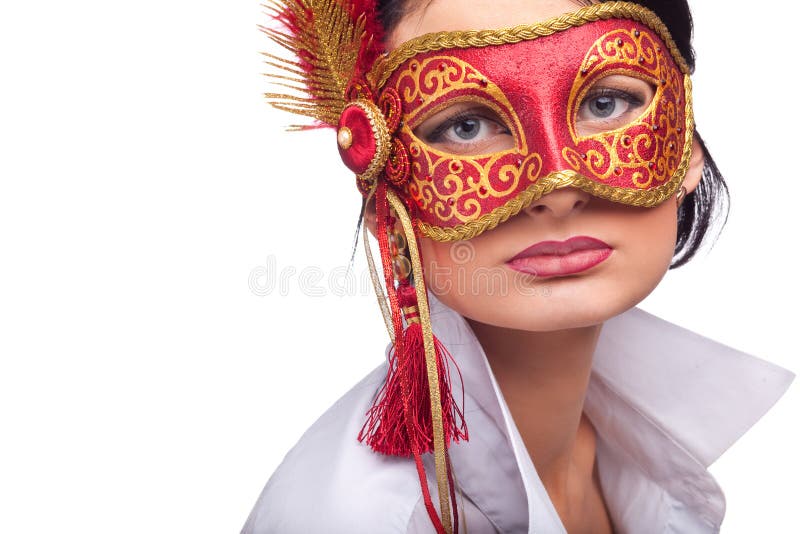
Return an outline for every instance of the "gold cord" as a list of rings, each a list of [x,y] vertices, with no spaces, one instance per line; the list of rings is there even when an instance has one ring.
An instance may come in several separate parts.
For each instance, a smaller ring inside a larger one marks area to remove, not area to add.
[[[391,206],[395,211],[405,234],[411,260],[425,352],[433,427],[434,459],[442,523],[446,532],[452,533],[452,523],[450,505],[450,492],[446,460],[439,380],[433,336],[423,271],[412,222],[402,202],[392,190],[387,189],[387,198]]]
[[[375,264],[374,259],[369,241],[369,232],[365,222],[362,222],[363,243],[371,280],[376,298],[388,333],[391,341],[393,344],[395,339],[394,328],[392,322],[391,312],[387,303],[387,297],[383,290],[383,286]],[[373,187],[364,202],[362,212],[362,221],[366,220],[364,216],[368,206],[375,193],[375,187]]]

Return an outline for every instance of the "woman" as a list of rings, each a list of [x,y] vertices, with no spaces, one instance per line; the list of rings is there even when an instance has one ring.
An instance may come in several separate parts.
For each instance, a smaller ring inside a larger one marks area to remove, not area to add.
[[[580,8],[571,1],[476,3],[467,10],[456,0],[436,0],[422,4],[390,2],[382,6],[382,29],[361,1],[339,14],[334,4],[316,12],[301,4],[278,13],[295,38],[273,33],[275,39],[301,55],[288,69],[308,84],[311,100],[276,96],[276,105],[335,126],[342,159],[356,174],[371,229],[378,239],[389,304],[384,314],[395,343],[388,364],[365,379],[312,427],[270,481],[244,529],[248,532],[594,532],[717,532],[724,512],[723,495],[705,468],[775,401],[791,379],[787,373],[633,309],[658,283],[668,268],[690,260],[707,229],[714,203],[723,200],[725,185],[693,127],[689,74],[693,68],[688,7],[680,3],[639,5],[617,2]],[[325,58],[314,21],[321,21],[341,57],[333,64],[348,74],[346,88],[320,66]],[[377,42],[384,42],[389,56],[378,55]]]

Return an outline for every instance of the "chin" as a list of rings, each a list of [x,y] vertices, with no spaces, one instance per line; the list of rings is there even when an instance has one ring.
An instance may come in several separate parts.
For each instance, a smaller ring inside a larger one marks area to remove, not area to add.
[[[497,327],[536,332],[563,330],[586,327],[600,324],[636,306],[657,286],[666,271],[659,268],[658,272],[646,273],[639,272],[634,275],[622,276],[572,276],[541,279],[519,290],[501,294],[486,293],[469,295],[437,294],[438,299],[468,319]]]

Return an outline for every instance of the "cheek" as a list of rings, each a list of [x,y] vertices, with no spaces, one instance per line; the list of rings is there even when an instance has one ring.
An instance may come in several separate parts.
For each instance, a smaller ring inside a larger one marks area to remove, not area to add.
[[[422,257],[423,267],[427,289],[438,296],[447,292],[447,277],[442,276],[438,273],[443,273],[450,268],[449,256],[444,243],[436,242],[427,238],[421,238],[419,242],[419,246]]]
[[[655,208],[638,209],[630,225],[621,220],[619,224],[625,228],[624,236],[622,240],[625,247],[621,252],[628,255],[631,263],[630,268],[639,268],[644,279],[643,284],[650,280],[654,287],[667,271],[673,255],[677,237],[677,213],[674,201],[668,200]]]
[[[425,238],[420,239],[420,245],[427,287],[442,302],[462,315],[472,317],[474,309],[486,305],[486,298],[509,292],[502,289],[508,285],[507,274],[504,269],[491,259],[497,255],[483,244],[491,244],[491,240],[481,236],[471,240],[448,243],[438,242]]]
[[[452,268],[447,248],[445,243],[436,242],[427,238],[421,238],[419,242],[419,247],[421,252],[423,267],[427,289],[441,299],[441,295],[449,294],[452,276],[445,276],[445,273],[449,273]]]
[[[587,302],[583,307],[585,322],[601,322],[636,306],[654,290],[666,274],[673,257],[677,234],[677,215],[674,201],[668,200],[654,208],[624,208],[612,214],[607,214],[600,225],[611,235],[615,237],[615,252],[605,270],[599,270],[596,277],[586,277],[584,285],[561,286],[563,297],[574,302]],[[567,322],[568,316],[564,314],[562,321]]]

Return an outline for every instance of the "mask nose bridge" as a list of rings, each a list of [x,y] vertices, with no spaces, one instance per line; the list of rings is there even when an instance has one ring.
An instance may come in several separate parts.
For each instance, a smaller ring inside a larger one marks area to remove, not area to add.
[[[568,135],[567,119],[565,114],[555,102],[552,102],[548,109],[543,112],[541,124],[541,134],[543,137],[542,152],[542,158],[545,163],[543,171],[548,173],[554,171],[563,170],[565,163],[562,153],[565,143],[565,135]]]
[[[520,110],[519,116],[530,153],[538,153],[542,158],[543,166],[543,174],[564,169],[567,164],[562,155],[562,150],[571,140],[568,127],[566,112],[566,97],[561,98],[561,89],[558,82],[546,74],[540,75],[528,75],[523,86],[524,94],[520,100],[524,103]]]

